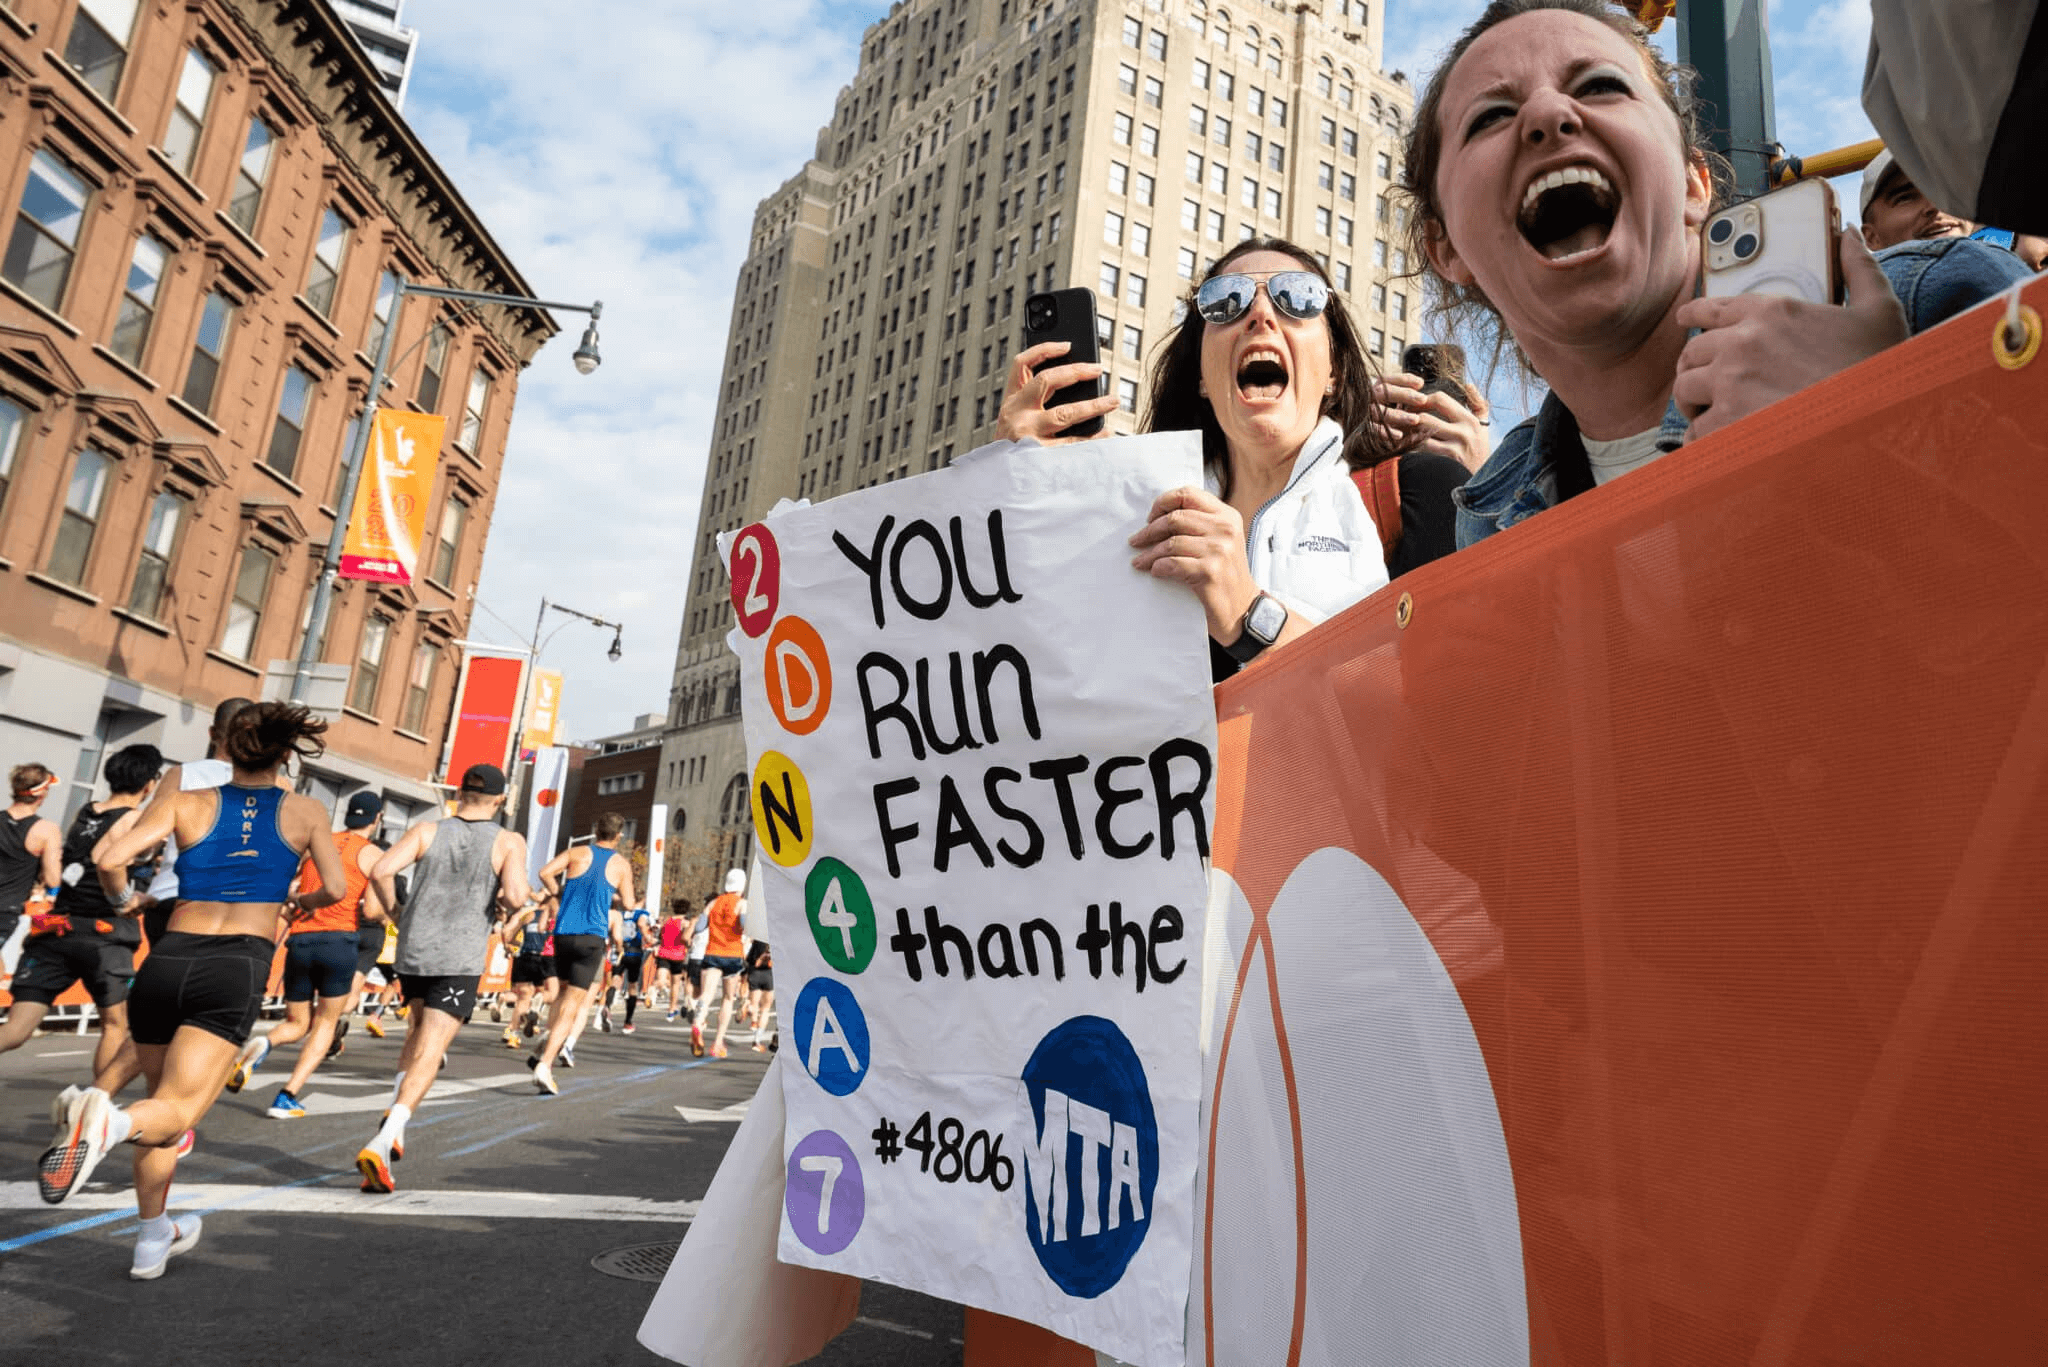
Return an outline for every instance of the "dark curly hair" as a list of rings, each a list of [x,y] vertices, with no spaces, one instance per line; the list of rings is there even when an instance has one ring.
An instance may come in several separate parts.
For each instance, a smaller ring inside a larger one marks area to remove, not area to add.
[[[244,708],[229,718],[221,743],[222,753],[235,767],[253,772],[277,767],[291,757],[316,758],[324,753],[327,724],[305,707],[287,702],[260,702]]]
[[[1315,254],[1279,237],[1253,237],[1237,244],[1204,273],[1198,285],[1227,271],[1234,260],[1255,252],[1274,252],[1292,257],[1329,286],[1329,301],[1322,316],[1329,327],[1334,391],[1324,399],[1322,414],[1336,420],[1344,434],[1344,458],[1353,469],[1366,468],[1395,454],[1372,423],[1375,366],[1339,294]],[[1185,314],[1169,334],[1153,367],[1149,397],[1142,425],[1144,432],[1201,431],[1205,466],[1218,481],[1223,498],[1228,498],[1232,484],[1227,441],[1208,399],[1200,395],[1202,342],[1207,325],[1194,306],[1194,290],[1188,292]]]
[[[1437,66],[1419,99],[1409,133],[1396,192],[1408,208],[1406,242],[1413,276],[1426,278],[1432,287],[1429,312],[1439,336],[1464,328],[1469,336],[1491,339],[1494,357],[1510,349],[1526,372],[1527,365],[1494,305],[1476,285],[1457,285],[1428,268],[1427,246],[1447,233],[1435,184],[1442,151],[1441,106],[1449,75],[1476,41],[1499,23],[1534,12],[1559,11],[1587,17],[1622,36],[1636,49],[1660,97],[1676,118],[1686,160],[1706,168],[1713,183],[1713,200],[1717,208],[1732,183],[1732,171],[1724,157],[1708,149],[1695,90],[1699,74],[1691,68],[1669,62],[1649,41],[1648,30],[1608,0],[1494,0],[1461,35]]]

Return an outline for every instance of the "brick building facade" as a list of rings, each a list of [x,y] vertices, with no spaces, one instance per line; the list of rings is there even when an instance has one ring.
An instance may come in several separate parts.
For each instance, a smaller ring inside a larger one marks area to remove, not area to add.
[[[527,295],[533,292],[380,90],[377,71],[325,0],[0,0],[0,210],[8,237],[0,277],[0,762],[52,764],[81,801],[107,748],[146,739],[178,759],[202,753],[205,724],[218,698],[260,695],[266,667],[297,656],[317,568],[334,522],[345,454],[384,329],[395,326],[393,384],[382,400],[449,419],[415,584],[343,583],[325,634],[322,660],[351,666],[346,708],[300,786],[333,803],[364,785],[381,789],[403,819],[432,803],[457,673],[520,372],[556,328],[545,314],[492,308],[476,312],[417,298],[395,309],[396,271],[415,282]]]

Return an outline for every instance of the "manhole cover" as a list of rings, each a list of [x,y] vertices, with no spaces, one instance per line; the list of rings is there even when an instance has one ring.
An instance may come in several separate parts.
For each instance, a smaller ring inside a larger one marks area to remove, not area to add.
[[[660,1283],[679,1248],[679,1240],[625,1246],[604,1251],[592,1258],[591,1267],[607,1276],[641,1282]]]

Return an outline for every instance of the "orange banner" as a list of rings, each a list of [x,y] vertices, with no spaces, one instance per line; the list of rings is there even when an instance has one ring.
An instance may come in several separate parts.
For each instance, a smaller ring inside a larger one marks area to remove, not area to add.
[[[532,674],[521,753],[525,756],[556,744],[559,727],[559,713],[564,675],[554,670],[534,670]]]
[[[2048,356],[2038,348],[2048,279],[2025,292],[2034,346],[2017,365],[1992,342],[2003,303],[1991,303],[1629,477],[1411,574],[1222,687],[1202,1166],[1188,1364],[1821,1364],[2009,1363],[2040,1359],[2039,1289],[2048,1271],[2048,934],[2048,559],[2036,512],[2048,499]],[[969,1311],[970,1367],[1081,1361],[1069,1345],[1026,1340]]]
[[[339,571],[339,577],[408,584],[415,578],[446,418],[400,410],[377,410],[350,518]]]

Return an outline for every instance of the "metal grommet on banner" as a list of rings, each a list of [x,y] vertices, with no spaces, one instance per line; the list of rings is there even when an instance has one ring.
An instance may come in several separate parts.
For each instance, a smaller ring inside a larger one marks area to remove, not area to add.
[[[1994,359],[2003,369],[2018,370],[2029,364],[2040,351],[2043,337],[2043,324],[2039,313],[2031,307],[2020,303],[2018,285],[2008,293],[2006,307],[1994,327],[1992,346]]]
[[[1411,593],[1404,592],[1398,600],[1396,610],[1396,621],[1398,627],[1404,629],[1409,625],[1413,615],[1413,599]]]

